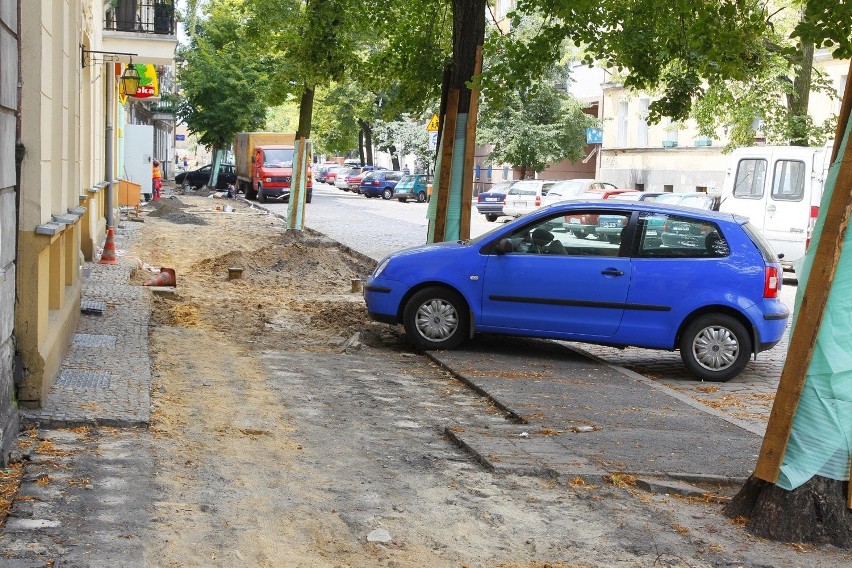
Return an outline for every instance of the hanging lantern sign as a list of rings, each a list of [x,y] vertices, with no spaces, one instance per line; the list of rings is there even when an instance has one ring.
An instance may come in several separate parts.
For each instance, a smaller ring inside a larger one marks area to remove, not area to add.
[[[124,70],[118,82],[119,94],[120,103],[125,104],[128,96],[139,99],[159,98],[159,84],[157,71],[155,65],[147,64],[135,64],[131,62]],[[136,84],[135,91],[133,91],[133,74],[138,75],[138,80]]]

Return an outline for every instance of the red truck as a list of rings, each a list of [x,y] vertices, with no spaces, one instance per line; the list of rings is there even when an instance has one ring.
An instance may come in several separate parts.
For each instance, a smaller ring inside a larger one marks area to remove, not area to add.
[[[294,147],[295,133],[246,132],[236,134],[234,149],[238,191],[242,191],[247,199],[257,198],[261,203],[273,199],[285,202],[289,200],[293,173],[293,163],[295,158]],[[306,192],[306,202],[310,204],[312,197],[312,179],[310,169],[307,174]]]

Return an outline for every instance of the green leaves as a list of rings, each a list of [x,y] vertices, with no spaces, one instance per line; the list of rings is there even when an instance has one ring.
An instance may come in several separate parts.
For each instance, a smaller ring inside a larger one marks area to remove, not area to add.
[[[177,74],[181,89],[177,114],[198,137],[199,142],[209,147],[228,147],[237,132],[255,130],[264,124],[266,109],[266,88],[268,76],[252,50],[247,48],[247,44],[240,41],[240,22],[244,16],[240,2],[224,0],[213,0],[208,7],[208,17],[198,23],[197,31],[189,45],[179,48]]]
[[[818,48],[824,47],[832,50],[835,58],[843,59],[852,57],[852,0],[808,0],[805,5],[804,16],[793,32],[793,36],[799,38],[804,42],[814,43]]]

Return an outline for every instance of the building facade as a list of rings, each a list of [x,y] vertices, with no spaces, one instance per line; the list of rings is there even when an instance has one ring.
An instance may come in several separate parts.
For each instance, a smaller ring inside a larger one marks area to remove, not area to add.
[[[15,382],[19,369],[14,331],[16,279],[16,232],[18,200],[16,166],[16,145],[19,128],[18,114],[19,26],[19,0],[0,0],[0,465],[6,467],[18,430],[18,415],[15,403]]]
[[[728,156],[722,152],[729,140],[721,129],[711,138],[699,136],[696,124],[692,120],[676,124],[665,118],[658,124],[649,124],[646,119],[649,106],[653,99],[649,94],[626,90],[620,83],[604,82],[602,110],[603,137],[598,168],[600,178],[622,187],[658,192],[676,192],[699,191],[718,194],[721,190],[728,165]],[[849,61],[834,60],[826,49],[815,53],[814,68],[824,75],[842,98]],[[840,102],[821,92],[812,92],[809,102],[809,113],[816,123],[821,123],[839,111]],[[759,131],[754,143],[762,143]]]
[[[26,2],[26,9],[20,11],[21,67],[20,141],[24,151],[18,182],[17,240],[14,279],[17,285],[13,333],[22,375],[17,388],[17,402],[24,407],[40,407],[56,379],[79,322],[84,260],[95,260],[109,223],[115,220],[114,182],[120,177],[118,153],[122,132],[119,110],[118,79],[133,57],[140,63],[172,65],[176,43],[173,3],[168,0],[141,0],[110,2],[99,0],[54,0],[50,2]],[[4,158],[2,183],[6,185],[6,167]],[[15,0],[1,0],[4,8]]]

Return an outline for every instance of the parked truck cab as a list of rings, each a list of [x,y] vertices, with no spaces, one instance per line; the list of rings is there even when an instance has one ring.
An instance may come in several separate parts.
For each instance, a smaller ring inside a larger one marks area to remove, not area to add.
[[[295,133],[238,133],[235,139],[234,149],[236,162],[238,190],[245,194],[246,199],[257,199],[262,202],[272,199],[289,201],[295,156],[294,145]],[[312,199],[312,175],[309,167],[307,173],[305,202],[310,203]]]
[[[270,199],[276,199],[284,201],[289,200],[293,172],[294,146],[274,145],[255,147],[251,162],[253,192],[259,201],[263,203]],[[312,178],[310,170],[307,175],[307,191],[306,202],[310,203],[312,196]]]

